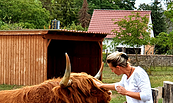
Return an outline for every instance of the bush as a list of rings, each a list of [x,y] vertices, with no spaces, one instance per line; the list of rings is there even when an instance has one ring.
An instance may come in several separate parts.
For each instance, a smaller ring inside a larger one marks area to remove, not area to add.
[[[111,54],[110,53],[106,54],[105,52],[102,52],[102,61],[104,62],[105,66],[107,66],[106,61],[107,55]]]
[[[76,25],[73,20],[73,23],[69,26],[67,28],[68,30],[72,30],[83,31],[87,31],[87,28],[84,28],[80,25],[82,24]]]
[[[173,49],[171,49],[167,51],[168,56],[169,55],[173,55]]]
[[[26,29],[24,25],[24,23],[20,23],[6,24],[6,23],[0,26],[0,30],[19,30]]]

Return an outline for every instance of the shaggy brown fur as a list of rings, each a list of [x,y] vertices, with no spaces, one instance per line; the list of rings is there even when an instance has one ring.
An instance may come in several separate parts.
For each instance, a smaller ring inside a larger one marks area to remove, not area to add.
[[[102,89],[97,87],[93,80],[100,81],[85,73],[71,73],[70,80],[71,78],[73,82],[72,82],[71,86],[65,88],[61,88],[58,83],[62,80],[60,78],[48,80],[38,85],[32,86],[24,87],[20,89],[12,90],[0,91],[0,103],[109,103],[110,99],[111,101],[110,92],[107,91],[109,90]]]

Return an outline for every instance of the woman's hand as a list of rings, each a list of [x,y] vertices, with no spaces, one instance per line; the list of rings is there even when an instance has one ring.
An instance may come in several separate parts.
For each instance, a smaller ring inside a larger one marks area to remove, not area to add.
[[[102,83],[99,82],[95,80],[94,81],[99,88],[102,86]]]
[[[123,87],[119,85],[117,86],[116,87],[118,93],[123,95],[127,95],[127,93],[128,91]]]

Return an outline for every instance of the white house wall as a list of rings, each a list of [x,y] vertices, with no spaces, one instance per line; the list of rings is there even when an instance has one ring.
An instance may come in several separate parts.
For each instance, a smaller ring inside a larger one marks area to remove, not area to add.
[[[111,44],[113,40],[111,39],[105,38],[103,42],[103,45],[106,45],[107,47],[108,48],[103,51],[103,52],[107,53],[105,52],[111,53],[116,51],[116,48],[112,45]],[[141,48],[141,54],[143,55],[145,50],[144,47],[145,46],[141,46],[137,48]],[[119,44],[119,45],[115,47],[123,47],[128,48],[126,47],[128,46],[124,45]],[[132,47],[128,47],[129,48],[134,48]]]
[[[148,28],[150,25],[152,28],[152,24],[151,26],[152,22],[151,15],[149,18]],[[154,37],[154,33],[152,29],[150,30],[150,34],[151,32],[150,37]],[[147,31],[148,31],[148,30],[147,29]]]

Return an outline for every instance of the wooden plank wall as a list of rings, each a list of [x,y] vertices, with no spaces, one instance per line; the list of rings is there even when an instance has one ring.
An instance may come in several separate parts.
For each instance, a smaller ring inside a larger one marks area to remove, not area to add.
[[[47,79],[47,49],[46,45],[47,41],[40,36],[38,35],[10,35],[6,36],[0,36],[0,84],[7,84],[26,85],[33,85],[38,84],[42,82]]]

